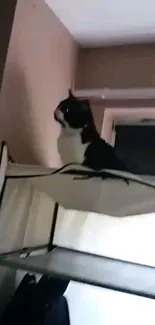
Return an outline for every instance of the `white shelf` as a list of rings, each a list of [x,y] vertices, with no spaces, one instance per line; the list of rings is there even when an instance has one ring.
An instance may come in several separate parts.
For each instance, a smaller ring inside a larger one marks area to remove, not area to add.
[[[101,89],[75,89],[74,94],[75,96],[83,98],[88,98],[106,100],[140,100],[155,99],[155,88],[132,88],[116,89],[105,88]]]

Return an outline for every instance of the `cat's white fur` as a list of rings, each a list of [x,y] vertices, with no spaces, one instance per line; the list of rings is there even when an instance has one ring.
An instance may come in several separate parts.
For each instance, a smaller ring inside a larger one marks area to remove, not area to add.
[[[63,113],[58,110],[56,112],[58,118],[62,121],[65,126],[61,128],[61,132],[57,142],[58,147],[58,151],[62,162],[64,165],[70,163],[83,163],[84,159],[85,150],[87,149],[88,143],[87,144],[83,144],[82,142],[81,135],[82,130],[80,129],[74,129],[70,128],[66,121],[64,119]]]
[[[57,144],[58,144],[58,150],[63,164],[74,163],[83,163],[84,159],[85,150],[87,149],[88,143],[87,144],[83,144],[81,140],[81,130],[77,130],[69,129],[67,126],[66,128],[62,128],[61,131]]]

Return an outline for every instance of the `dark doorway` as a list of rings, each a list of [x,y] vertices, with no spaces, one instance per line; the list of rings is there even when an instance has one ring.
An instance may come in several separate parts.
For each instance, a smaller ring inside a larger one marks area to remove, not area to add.
[[[144,175],[155,175],[155,125],[117,125],[116,128],[116,137],[115,146],[117,154],[125,161],[130,171],[137,174]]]
[[[16,8],[17,0],[0,0],[0,88],[1,90],[1,86],[3,75],[5,65],[7,54],[10,38],[13,24],[15,12]]]

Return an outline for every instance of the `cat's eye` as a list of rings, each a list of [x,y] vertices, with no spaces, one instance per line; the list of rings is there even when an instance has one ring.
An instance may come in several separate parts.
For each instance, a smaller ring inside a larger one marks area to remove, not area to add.
[[[69,108],[67,108],[66,111],[67,114],[69,112]]]

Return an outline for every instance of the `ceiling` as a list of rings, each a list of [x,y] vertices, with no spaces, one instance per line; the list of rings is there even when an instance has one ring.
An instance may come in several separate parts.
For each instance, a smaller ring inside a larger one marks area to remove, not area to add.
[[[155,41],[155,0],[88,0],[46,0],[47,3],[57,16],[67,28],[73,36],[81,45],[90,46],[108,45],[141,42]]]

